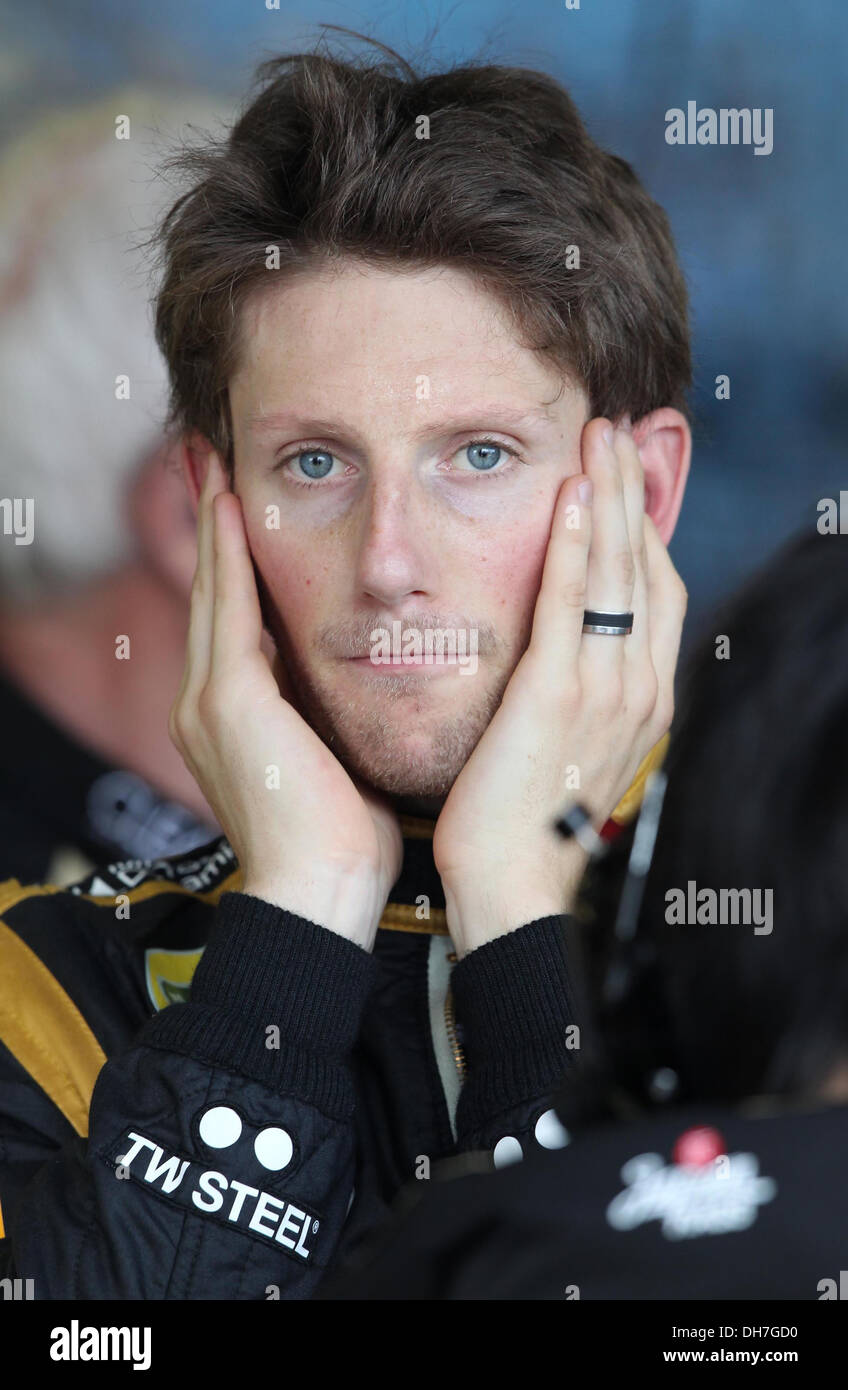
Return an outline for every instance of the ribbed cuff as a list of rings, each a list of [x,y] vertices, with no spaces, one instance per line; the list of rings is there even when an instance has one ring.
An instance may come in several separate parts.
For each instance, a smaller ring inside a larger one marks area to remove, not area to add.
[[[574,998],[568,971],[566,937],[567,915],[544,917],[492,940],[469,953],[453,970],[452,985],[457,1019],[460,1024],[468,1074],[457,1107],[457,1131],[468,1133],[483,1129],[493,1118],[552,1089],[561,1079],[575,1058],[574,1039],[566,1030],[575,1022]]]
[[[375,963],[369,952],[331,930],[250,895],[227,891],[220,899],[209,941],[194,974],[188,1003],[170,1005],[144,1024],[137,1042],[186,1055],[206,1064],[218,1065],[257,1081],[282,1094],[294,1094],[340,1120],[348,1117],[353,1107],[353,1089],[346,1062],[358,1032],[362,1011],[374,979]],[[279,1047],[267,1046],[270,1027],[279,1027]]]

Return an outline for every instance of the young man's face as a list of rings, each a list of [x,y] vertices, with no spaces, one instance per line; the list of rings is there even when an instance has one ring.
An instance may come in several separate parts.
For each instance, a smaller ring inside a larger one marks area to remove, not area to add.
[[[589,415],[587,397],[521,343],[507,313],[463,272],[444,267],[423,271],[374,269],[347,260],[336,268],[302,274],[251,298],[243,313],[243,358],[231,384],[236,490],[242,501],[251,551],[261,580],[266,621],[288,668],[301,712],[352,772],[389,794],[414,798],[444,798],[495,712],[507,682],[528,642],[557,492],[563,477],[580,470],[580,432]],[[465,629],[467,663],[372,664],[375,629],[392,634],[398,620],[402,631],[435,629]]]

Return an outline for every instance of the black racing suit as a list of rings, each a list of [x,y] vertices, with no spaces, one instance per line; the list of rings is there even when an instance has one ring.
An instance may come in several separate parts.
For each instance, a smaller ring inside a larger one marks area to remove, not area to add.
[[[404,865],[370,953],[326,928],[240,892],[240,870],[224,837],[184,857],[112,863],[69,889],[22,886],[14,879],[0,886],[0,1193],[5,1235],[0,1242],[0,1275],[32,1280],[35,1299],[304,1299],[381,1224],[400,1189],[411,1180],[426,1182],[433,1165],[469,1150],[491,1153],[500,1140],[532,1146],[537,1123],[574,1056],[573,1003],[566,962],[567,916],[539,919],[480,947],[454,965],[428,822],[404,820]]]
[[[612,1300],[758,1300],[840,1301],[848,1298],[848,1192],[844,1179],[848,1134],[848,1105],[812,1101],[783,1108],[763,1100],[755,1105],[690,1104],[575,1129],[556,1152],[532,1143],[519,1160],[500,1172],[409,1185],[409,1199],[376,1235],[373,1250],[357,1250],[349,1270],[335,1271],[321,1288],[320,1298],[371,1300],[545,1300],[558,1302]],[[746,1313],[745,1323],[793,1323],[794,1316],[758,1318]],[[736,1346],[759,1347],[745,1328]],[[617,1312],[615,1328],[622,1336],[626,1328]]]

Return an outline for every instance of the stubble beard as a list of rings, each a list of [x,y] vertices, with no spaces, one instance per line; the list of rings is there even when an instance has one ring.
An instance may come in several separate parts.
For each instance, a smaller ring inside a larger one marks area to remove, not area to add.
[[[481,668],[472,676],[462,676],[458,670],[439,680],[458,682],[461,697],[465,684],[470,688],[461,708],[448,715],[434,716],[426,689],[430,678],[416,675],[389,677],[366,672],[361,676],[363,698],[345,697],[323,686],[299,659],[276,607],[257,572],[262,618],[288,673],[299,712],[349,772],[373,788],[392,797],[443,801],[497,711],[511,671],[502,672],[485,687],[480,680]]]

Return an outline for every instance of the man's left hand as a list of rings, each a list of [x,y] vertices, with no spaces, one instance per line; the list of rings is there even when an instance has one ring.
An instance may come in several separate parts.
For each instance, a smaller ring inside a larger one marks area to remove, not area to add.
[[[668,729],[673,715],[673,684],[687,595],[644,504],[644,473],[632,434],[599,417],[585,425],[581,446],[584,472],[566,477],[558,494],[529,644],[510,678],[498,710],[449,793],[434,831],[434,858],[444,886],[449,927],[459,955],[532,920],[571,910],[587,856],[574,840],[562,841],[552,827],[570,799],[585,804],[599,830],[629,787],[643,759]],[[585,609],[634,613],[632,633],[623,636],[582,633]]]

